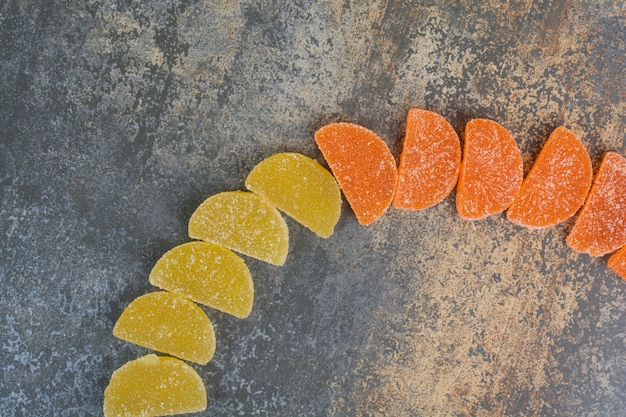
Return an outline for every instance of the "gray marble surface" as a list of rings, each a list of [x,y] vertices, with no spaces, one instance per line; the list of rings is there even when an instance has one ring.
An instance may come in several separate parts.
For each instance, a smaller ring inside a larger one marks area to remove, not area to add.
[[[0,0],[0,282],[3,292],[0,304],[0,414],[4,416],[101,416],[103,392],[114,369],[151,351],[115,339],[110,332],[121,311],[137,296],[156,290],[148,283],[148,273],[161,254],[187,240],[186,225],[193,210],[208,196],[221,191],[243,189],[245,177],[255,164],[278,151],[298,151],[323,162],[312,133],[329,121],[357,122],[377,132],[399,157],[407,109],[418,106],[442,113],[460,133],[471,117],[492,117],[510,130],[520,146],[527,171],[552,128],[565,124],[585,142],[595,166],[608,149],[625,154],[626,2],[561,0],[373,2],[255,1],[248,2],[95,0],[71,1]],[[194,366],[207,386],[209,406],[202,416],[262,415],[283,416],[577,415],[626,416],[626,284],[606,267],[606,258],[592,258],[569,251],[563,241],[573,222],[534,232],[511,225],[502,214],[480,222],[461,221],[455,214],[453,194],[436,207],[416,213],[390,209],[381,221],[361,228],[346,203],[334,236],[322,240],[288,218],[291,250],[285,267],[275,267],[246,257],[256,288],[254,311],[245,321],[205,308],[215,326],[218,344],[215,359],[206,366]]]

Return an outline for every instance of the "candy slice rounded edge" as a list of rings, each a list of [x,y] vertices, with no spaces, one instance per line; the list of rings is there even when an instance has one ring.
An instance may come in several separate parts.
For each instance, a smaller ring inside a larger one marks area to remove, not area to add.
[[[150,283],[160,288],[180,295],[199,303],[235,316],[239,318],[244,318],[248,316],[252,309],[254,297],[254,285],[249,269],[243,260],[229,249],[216,244],[200,241],[194,241],[185,243],[173,248],[164,254],[156,263],[149,276]]]
[[[571,230],[566,239],[566,244],[573,250],[580,253],[586,253],[592,256],[602,256],[613,252],[626,244],[626,158],[614,152],[607,152],[603,158],[586,200]]]
[[[556,225],[566,220],[572,216],[582,207],[589,192],[593,177],[593,170],[589,155],[582,142],[570,131],[562,126],[556,128],[549,137],[524,181],[520,190],[507,212],[507,218],[512,222],[520,226],[531,228],[544,228]]]
[[[286,152],[273,155],[258,163],[249,174],[245,182],[246,188],[256,194],[261,196],[276,208],[290,216],[321,237],[326,238],[331,236],[340,217],[341,211],[341,192],[337,183],[332,175],[316,161],[302,154],[291,152]]]
[[[360,125],[349,123],[334,123],[322,127],[314,135],[317,144],[341,188],[358,221],[362,225],[368,225],[380,218],[391,204],[397,186],[397,168],[394,158],[385,142],[372,131]]]
[[[127,306],[118,319],[113,329],[113,335],[122,340],[186,360],[203,365],[209,362],[214,355],[216,343],[213,325],[201,308],[191,301],[181,296],[168,292],[158,291],[138,297]]]
[[[456,200],[457,214],[462,218],[468,220],[479,220],[502,212],[508,208],[521,187],[523,176],[523,163],[520,150],[516,142],[508,130],[496,122],[488,119],[472,119],[467,123],[464,134],[463,158],[461,164],[457,188]]]
[[[422,210],[436,205],[448,196],[454,188],[457,182],[461,163],[461,149],[460,140],[455,130],[445,118],[435,112],[413,108],[408,111],[406,132],[403,145],[398,172],[398,183],[392,206],[397,208],[411,210]]]
[[[197,412],[205,410],[207,406],[207,397],[205,387],[200,377],[194,369],[179,359],[149,354],[135,360],[128,362],[113,372],[109,383],[104,392],[103,412],[105,417],[134,416],[152,417]]]
[[[288,251],[288,230],[286,222],[278,211],[261,197],[250,192],[238,191],[228,191],[219,193],[208,198],[198,207],[191,217],[188,228],[189,236],[193,239],[197,239],[220,245],[239,253],[279,266],[285,263]]]

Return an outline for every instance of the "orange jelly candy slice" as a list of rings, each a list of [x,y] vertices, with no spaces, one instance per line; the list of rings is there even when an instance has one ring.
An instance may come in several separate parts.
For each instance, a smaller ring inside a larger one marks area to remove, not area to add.
[[[335,123],[323,127],[315,133],[315,140],[355,214],[359,223],[363,225],[371,224],[383,215],[392,202],[397,182],[397,168],[393,157],[385,142],[370,130],[359,125],[348,123]]]
[[[626,158],[614,152],[607,152],[602,161],[586,201],[578,216],[572,229],[566,240],[568,246],[575,251],[589,254],[593,256],[601,256],[612,252],[626,245]]]
[[[233,315],[240,318],[246,318],[250,313],[253,305],[254,291],[252,278],[248,268],[242,259],[231,251],[221,246],[206,242],[196,241],[182,244],[165,253],[156,263],[149,276],[150,283],[162,289],[181,295],[199,303]]]
[[[611,256],[608,261],[608,266],[622,278],[626,280],[626,246],[625,246]]]
[[[521,153],[515,141],[509,132],[499,124],[491,120],[483,119],[473,119],[468,122],[465,129],[463,155],[457,188],[456,206],[458,215],[463,219],[472,220],[478,220],[503,211],[507,209],[520,189],[523,177],[523,165]]]
[[[406,131],[398,174],[398,183],[396,192],[393,202],[394,207],[413,210],[425,209],[438,203],[450,194],[457,182],[461,160],[461,148],[459,138],[452,126],[440,115],[430,111],[418,109],[411,109],[408,114]]]
[[[570,131],[564,127],[559,127],[553,131],[545,144],[531,170],[522,184],[521,190],[517,195],[507,213],[508,219],[518,225],[533,228],[543,228],[553,226],[564,221],[576,213],[582,206],[591,186],[593,175],[592,165],[589,155],[581,141]]]
[[[129,304],[120,316],[115,325],[113,331],[114,336],[126,341],[180,358],[204,365],[213,357],[215,350],[215,338],[213,326],[206,314],[193,302],[181,296],[167,292],[153,292],[139,297]]]
[[[196,412],[205,410],[207,406],[206,390],[200,377],[194,369],[179,359],[149,354],[138,359],[128,362],[113,373],[109,384],[104,392],[104,398],[103,409],[105,417],[152,417]]]

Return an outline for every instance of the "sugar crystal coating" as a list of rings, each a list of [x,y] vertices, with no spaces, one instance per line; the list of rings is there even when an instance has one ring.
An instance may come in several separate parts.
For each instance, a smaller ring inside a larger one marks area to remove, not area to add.
[[[254,293],[253,283],[249,270],[243,260],[233,252],[221,246],[206,242],[194,241],[177,246],[166,253],[157,261],[150,274],[149,279],[152,284],[165,290],[181,295],[199,303],[233,315],[243,319],[249,315],[253,305]]]
[[[612,252],[626,245],[626,158],[614,152],[607,152],[602,161],[586,201],[578,216],[572,229],[566,239],[567,246],[578,252],[587,253],[593,256],[601,256]]]
[[[331,236],[340,216],[341,210],[341,195],[340,190],[333,176],[324,168],[314,160],[299,153],[279,153],[268,158],[256,165],[247,178],[245,184],[249,190],[261,196],[277,208],[290,216],[323,238]]]
[[[411,109],[408,114],[406,130],[398,173],[398,184],[393,203],[394,207],[405,209],[418,210],[430,207],[438,203],[450,194],[457,182],[461,160],[461,150],[459,138],[452,126],[440,115],[430,111],[418,109]]]
[[[457,187],[457,212],[460,217],[469,220],[478,220],[503,211],[508,208],[521,187],[523,175],[523,169],[521,153],[514,139],[506,129],[494,121],[485,119],[473,119],[468,122],[465,129],[463,157]]]
[[[553,226],[564,221],[576,213],[582,206],[591,186],[593,173],[590,157],[583,144],[574,134],[564,127],[558,127],[552,133],[542,149],[530,172],[524,180],[520,191],[515,198],[507,213],[508,220],[522,226],[534,228],[541,228]]]
[[[205,365],[213,357],[215,350],[215,338],[213,326],[206,314],[193,302],[181,296],[167,292],[153,292],[139,297],[130,303],[122,313],[114,326],[113,335],[123,340],[183,359]]]
[[[383,215],[391,203],[395,192],[397,181],[397,168],[393,156],[384,141],[370,130],[358,125],[349,123],[334,123],[320,128],[315,134],[315,140],[337,180],[360,224],[365,225],[371,224]]]
[[[127,363],[114,372],[104,393],[103,411],[105,417],[152,417],[196,412],[205,410],[207,406],[206,390],[200,377],[194,369],[179,359],[151,354]]]
[[[288,231],[286,223],[278,211],[261,197],[249,192],[235,191],[218,193],[206,199],[194,212],[189,223],[189,236],[194,239],[198,239],[220,245],[232,250],[270,263],[279,266],[284,264],[288,253]]]

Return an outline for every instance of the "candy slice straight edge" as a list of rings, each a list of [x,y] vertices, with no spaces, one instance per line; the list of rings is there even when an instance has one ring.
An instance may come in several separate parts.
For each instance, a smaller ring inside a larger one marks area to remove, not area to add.
[[[601,163],[586,201],[577,218],[572,229],[566,239],[567,246],[578,252],[587,253],[593,256],[601,256],[612,252],[626,245],[626,158],[614,152],[607,152]]]
[[[218,245],[206,242],[196,241],[182,244],[165,253],[156,263],[149,276],[150,283],[162,289],[181,295],[199,303],[233,315],[240,318],[246,318],[250,313],[253,305],[254,293],[254,288],[251,275],[244,261],[230,250]]]
[[[189,222],[188,234],[191,238],[205,241],[223,246],[229,249],[278,266],[285,264],[288,251],[288,230],[286,222],[278,211],[261,197],[250,192],[236,191],[219,193],[205,200],[194,212]]]
[[[520,190],[507,212],[507,218],[514,223],[521,226],[532,228],[543,228],[553,226],[562,222],[574,215],[582,206],[591,186],[593,175],[591,160],[582,142],[570,131],[564,127],[558,127],[552,133],[542,149],[538,157],[524,181]]]
[[[141,296],[132,301],[121,314],[113,329],[113,335],[118,338],[138,345],[203,365],[209,362],[214,355],[216,342],[213,326],[206,314],[193,302],[181,296],[172,293],[159,291]]]
[[[194,369],[179,359],[151,354],[138,359],[128,362],[113,373],[104,394],[103,411],[105,417],[134,416],[148,417],[179,414],[196,412],[205,410],[207,406],[206,390],[200,377]]]
[[[397,181],[397,168],[393,157],[385,142],[370,130],[359,125],[348,123],[335,123],[324,126],[315,133],[315,140],[360,224],[368,225],[380,218],[391,204],[395,192]]]
[[[441,201],[450,194],[457,182],[461,160],[461,151],[460,140],[453,127],[440,115],[431,111],[416,109],[410,109],[407,118],[407,124],[398,173],[398,184],[392,205],[397,208],[413,210],[420,210],[433,206]]]
[[[255,166],[248,176],[245,182],[246,188],[262,197],[275,207],[288,215],[321,237],[326,238],[331,236],[340,217],[342,200],[340,189],[332,174],[314,160],[302,154],[289,152],[272,155]]]
[[[626,245],[618,251],[609,258],[608,263],[609,268],[619,275],[621,278],[626,280]]]
[[[473,119],[467,123],[464,135],[464,148],[457,189],[456,204],[459,217],[469,220],[479,220],[504,211],[509,207],[522,184],[523,173],[522,156],[517,144],[509,132],[503,127],[494,121],[486,119]]]

